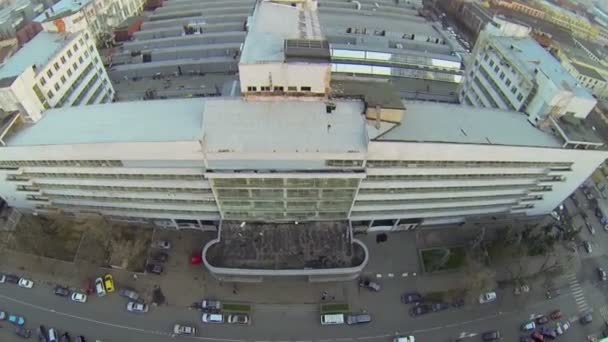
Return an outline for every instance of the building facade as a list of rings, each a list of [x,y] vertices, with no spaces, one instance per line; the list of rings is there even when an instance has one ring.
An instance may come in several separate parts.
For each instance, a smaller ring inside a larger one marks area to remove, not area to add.
[[[43,111],[51,108],[103,103],[112,101],[114,92],[91,37],[87,31],[81,31],[77,33],[68,34],[64,33],[40,32],[35,38],[20,49],[0,68],[0,81],[3,85],[0,89],[0,108],[6,112],[19,112],[24,121],[37,122],[42,116]]]
[[[467,66],[465,79],[459,94],[461,103],[469,105],[504,109],[526,113],[530,122],[536,125],[541,124],[550,116],[558,117],[567,114],[579,118],[585,118],[597,102],[587,90],[583,88],[553,56],[529,36],[530,29],[495,17],[495,25],[488,25],[479,37],[475,45],[470,62]]]

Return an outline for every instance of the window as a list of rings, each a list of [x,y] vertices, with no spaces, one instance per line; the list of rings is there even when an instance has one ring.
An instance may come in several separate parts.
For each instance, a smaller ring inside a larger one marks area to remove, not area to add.
[[[46,83],[46,79],[42,76],[40,79],[40,83],[43,87]]]
[[[50,79],[53,75],[53,72],[51,70],[47,70],[47,75]]]
[[[489,58],[490,57],[486,54],[484,57],[484,61],[486,61],[487,62]]]
[[[498,73],[499,69],[499,67],[497,64],[494,68],[494,72]]]
[[[82,56],[81,55],[78,59],[80,64],[82,64],[84,61]]]
[[[89,57],[89,52],[85,50],[84,54],[85,58],[88,57]]]
[[[274,89],[274,91],[283,91],[284,89],[284,87],[282,86],[275,86]]]
[[[288,86],[288,91],[295,92],[297,91],[297,87],[295,86]]]
[[[84,45],[84,42],[82,38],[79,39],[79,44],[82,45]]]
[[[271,87],[269,86],[261,86],[261,91],[270,91],[271,89]]]
[[[301,91],[305,92],[303,91],[307,91],[307,92],[311,91],[311,87],[309,86],[301,86]]]
[[[92,52],[93,52],[94,48],[94,46],[92,45],[89,46],[89,51]]]
[[[505,76],[504,72],[501,72],[500,74],[500,78],[502,81],[505,77]]]
[[[78,68],[78,67],[77,63],[73,63],[73,68],[75,72]]]
[[[54,87],[56,91],[59,91],[60,87],[59,83],[55,83]]]
[[[48,98],[51,99],[53,98],[53,93],[50,89],[47,93]]]
[[[62,84],[65,84],[66,80],[65,76],[61,76],[60,81],[61,79]]]
[[[251,92],[255,92],[257,91],[257,87],[255,86],[248,86],[247,89],[247,91]]]
[[[517,100],[520,101],[523,99],[523,95],[521,94],[520,93],[517,97]]]
[[[506,81],[506,86],[510,86],[511,84],[511,80],[507,78]]]
[[[60,59],[62,64],[65,64],[66,62],[66,58],[63,56],[61,56]]]
[[[72,76],[72,72],[71,69],[67,69],[67,73],[68,77],[71,77]]]
[[[511,89],[511,91],[514,95],[517,91],[517,90],[515,86],[514,85]]]
[[[490,60],[489,64],[492,68],[493,67],[495,63],[494,62],[493,60]]]
[[[88,40],[89,38],[89,34],[87,33],[86,32],[84,36],[85,40]]]
[[[78,51],[78,47],[77,44],[74,44],[73,47],[74,52],[77,52]]]
[[[55,62],[54,65],[55,70],[58,71],[60,67],[59,68],[59,63]]]
[[[67,53],[68,58],[71,58],[72,57],[72,53],[71,50],[68,50]]]

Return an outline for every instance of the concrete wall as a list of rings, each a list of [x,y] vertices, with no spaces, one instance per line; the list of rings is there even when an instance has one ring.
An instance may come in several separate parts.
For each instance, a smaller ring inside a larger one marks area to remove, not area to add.
[[[242,92],[247,92],[247,86],[253,86],[257,87],[257,91],[261,91],[261,86],[282,86],[286,92],[289,86],[297,86],[299,91],[301,86],[307,86],[311,88],[311,93],[324,94],[329,86],[330,76],[330,65],[325,63],[292,63],[288,64],[282,63],[244,64],[239,64],[239,75]]]

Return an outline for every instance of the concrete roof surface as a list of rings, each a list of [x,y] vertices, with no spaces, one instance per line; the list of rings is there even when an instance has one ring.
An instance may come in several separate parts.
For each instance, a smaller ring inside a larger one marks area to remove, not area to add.
[[[48,110],[39,122],[18,132],[7,140],[7,146],[50,145],[98,143],[127,142],[191,141],[199,139],[202,135],[202,114],[205,100],[197,98],[173,100],[121,102],[116,103],[62,108]]]
[[[522,113],[485,108],[480,108],[461,105],[411,101],[404,101],[406,112],[402,123],[380,136],[376,140],[435,142],[493,145],[530,146],[560,148],[561,144],[556,137],[533,126]]]
[[[40,69],[45,66],[48,61],[65,45],[71,41],[70,35],[40,31],[33,39],[27,43],[12,56],[8,60],[0,69],[0,79],[12,77],[20,75],[24,70],[33,65],[35,65]]]
[[[53,10],[50,13],[51,17],[57,17],[63,12],[77,12],[93,0],[61,0],[56,3],[50,8],[45,11]],[[44,11],[33,20],[36,22],[43,22],[47,20],[45,13]]]
[[[600,74],[594,69],[577,63],[572,63],[572,66],[581,74],[585,76],[589,77],[603,81],[605,81],[604,77]]]

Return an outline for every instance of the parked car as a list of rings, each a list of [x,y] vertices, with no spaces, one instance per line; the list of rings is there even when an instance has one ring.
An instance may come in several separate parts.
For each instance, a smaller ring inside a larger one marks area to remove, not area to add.
[[[607,279],[607,275],[605,271],[601,268],[598,267],[597,270],[600,281],[606,281]]]
[[[489,303],[495,301],[497,298],[497,296],[495,292],[486,292],[488,293],[481,294],[479,298],[479,303],[482,304]]]
[[[152,248],[156,248],[168,250],[171,249],[171,244],[169,241],[165,240],[159,240],[152,243]]]
[[[202,322],[207,323],[223,323],[224,321],[223,315],[222,314],[212,313],[203,313],[201,318]]]
[[[558,335],[561,335],[565,333],[571,326],[570,322],[567,321],[563,323],[561,322],[557,322],[556,325],[556,331]]]
[[[72,301],[81,303],[85,303],[87,300],[87,295],[83,293],[77,292],[73,292],[70,298]]]
[[[15,330],[15,334],[20,337],[27,339],[29,339],[31,336],[31,330],[23,327],[17,327]]]
[[[158,253],[153,253],[151,256],[151,258],[154,262],[158,262],[163,263],[168,261],[169,256],[167,253],[163,252],[156,252]]]
[[[552,339],[556,339],[558,335],[557,334],[555,330],[547,327],[541,327],[540,332],[545,338]]]
[[[107,292],[110,293],[115,291],[114,281],[112,275],[110,274],[106,274],[104,277],[104,286]]]
[[[551,312],[549,316],[552,320],[558,320],[562,318],[562,314],[561,310],[558,309]]]
[[[160,275],[163,271],[163,266],[159,264],[153,263],[147,263],[146,266],[146,271],[149,273]]]
[[[548,317],[543,315],[544,316],[540,316],[535,319],[535,323],[538,325],[543,325],[549,322],[549,318]]]
[[[7,317],[7,313],[4,311],[0,311],[0,320],[6,320]]]
[[[134,302],[130,301],[127,305],[127,310],[128,312],[139,313],[144,313],[148,312],[149,308],[147,304],[138,302]]]
[[[592,314],[590,313],[588,313],[580,317],[579,322],[584,325],[591,323],[593,320]]]
[[[410,292],[412,293],[404,293],[401,297],[401,302],[405,304],[417,303],[421,302],[423,298],[422,297],[419,293],[415,292]]]
[[[428,313],[432,311],[430,305],[427,305],[423,304],[421,305],[417,305],[411,308],[410,311],[410,315],[414,317],[420,316]]]
[[[451,306],[447,303],[443,302],[438,302],[440,303],[435,303],[431,304],[431,309],[433,312],[437,312],[445,310],[449,308]]]
[[[18,284],[21,278],[15,275],[6,274],[5,277],[5,282],[8,283]]]
[[[103,279],[101,277],[97,277],[95,281],[95,290],[98,297],[102,297],[106,295],[107,294],[103,283]]]
[[[346,323],[349,325],[368,323],[372,321],[371,315],[367,313],[355,313],[353,314],[348,314],[346,317]]]
[[[525,336],[521,336],[519,340],[519,342],[534,342],[534,341],[531,337]]]
[[[20,278],[18,282],[18,286],[24,288],[32,288],[34,285],[33,281],[29,280],[25,278]]]
[[[68,332],[65,332],[65,333],[61,335],[59,342],[71,342],[71,338]]]
[[[249,316],[246,314],[238,313],[236,314],[232,314],[228,315],[227,320],[228,323],[233,324],[249,324]]]
[[[591,224],[590,222],[586,221],[585,222],[586,228],[587,228],[589,232],[593,235],[595,235],[595,233],[596,233],[594,228]]]
[[[9,316],[8,321],[13,324],[19,326],[23,326],[25,323],[25,318],[21,316],[12,314],[10,315]]]
[[[37,331],[38,339],[39,342],[48,342],[48,332],[45,326],[44,325],[40,325]]]
[[[584,240],[583,245],[587,253],[591,254],[592,252],[592,248],[591,244],[587,241],[585,241]]]
[[[540,333],[540,332],[536,331],[531,334],[531,338],[536,342],[544,342],[545,340],[544,336]]]
[[[546,298],[549,299],[554,298],[560,295],[561,294],[559,290],[560,289],[548,289],[546,292]]]
[[[484,332],[481,337],[483,341],[497,341],[501,339],[501,335],[499,331],[495,330],[497,331],[492,331]]]
[[[201,301],[201,309],[207,311],[220,311],[222,306],[220,301],[216,300],[205,299]]]
[[[195,336],[196,334],[196,328],[192,326],[179,324],[175,324],[173,328],[173,333],[177,335],[191,336]]]
[[[393,339],[393,342],[415,342],[415,340],[414,336],[398,336]]]
[[[58,340],[58,332],[54,328],[50,328],[49,330],[48,328],[48,336],[49,342],[57,342]]]
[[[64,297],[68,297],[70,293],[70,290],[66,287],[58,285],[54,289],[54,294],[60,296]]]
[[[460,298],[452,301],[451,305],[454,307],[459,308],[464,306],[465,304],[465,302],[464,298]]]
[[[127,288],[123,288],[119,289],[118,293],[120,296],[125,297],[133,301],[137,301],[140,299],[140,295],[135,291],[133,289]]]
[[[359,282],[359,286],[375,292],[379,292],[381,289],[381,287],[379,283],[371,281],[370,279],[363,279]]]
[[[75,342],[86,342],[86,340],[84,336],[80,335],[77,338],[76,336]],[[97,341],[99,341],[98,339]]]
[[[6,275],[2,274],[0,274],[0,283],[5,283],[6,281]]]
[[[534,321],[528,321],[530,322],[523,323],[521,327],[521,330],[524,331],[533,331],[536,327],[536,325]]]

